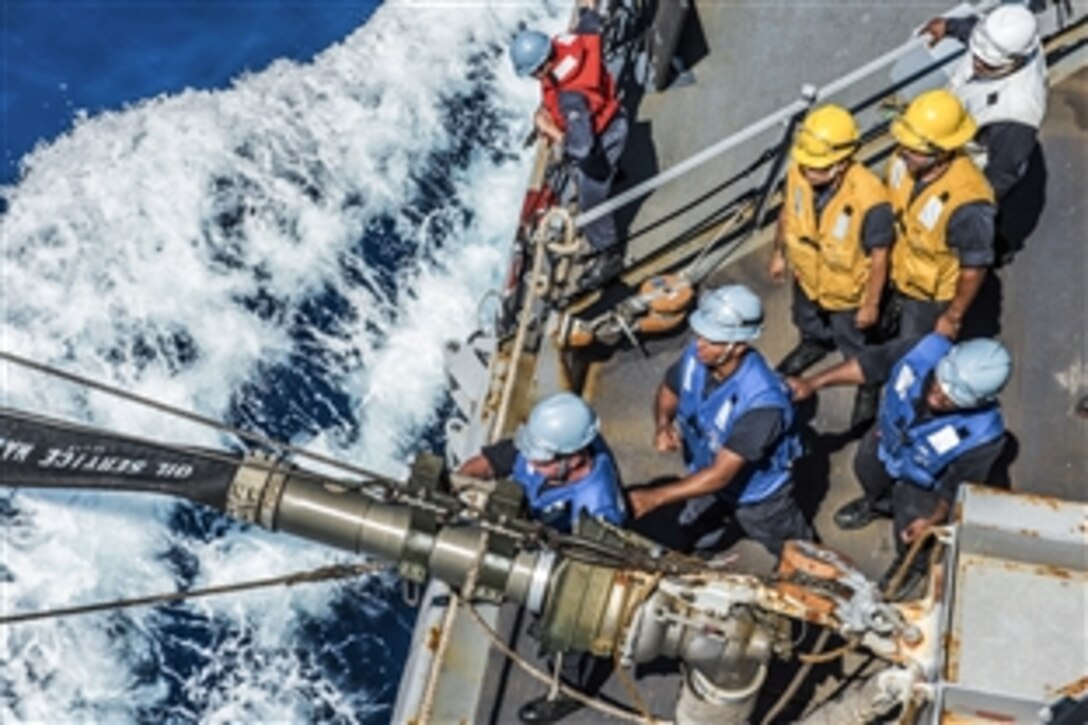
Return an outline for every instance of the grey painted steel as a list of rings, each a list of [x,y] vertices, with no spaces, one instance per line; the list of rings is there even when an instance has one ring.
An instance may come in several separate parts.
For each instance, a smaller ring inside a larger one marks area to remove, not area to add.
[[[476,592],[478,596],[524,604],[533,592],[534,577],[546,576],[551,565],[537,562],[538,553],[500,554],[488,548],[484,529],[474,526],[445,526],[432,533],[430,524],[422,524],[414,519],[413,510],[406,505],[379,503],[357,492],[339,490],[307,480],[288,478],[273,515],[274,529],[353,552],[371,554],[400,564],[402,573],[421,580],[427,574],[459,588],[465,584],[471,571],[477,569]]]
[[[357,493],[337,492],[313,483],[296,479],[288,481],[277,507],[274,519],[274,529],[356,553],[369,553],[394,561],[400,561],[411,530],[411,512],[406,507],[377,503]]]
[[[946,593],[948,620],[937,705],[933,710],[933,723],[949,710],[964,716],[980,710],[1018,721],[1035,716],[1042,708],[1060,697],[1063,690],[1084,690],[1083,677],[1088,670],[1088,636],[1083,625],[1088,618],[1088,504],[1034,496],[1017,496],[967,485],[961,490],[957,506],[960,519],[954,548],[949,559],[950,582]]]

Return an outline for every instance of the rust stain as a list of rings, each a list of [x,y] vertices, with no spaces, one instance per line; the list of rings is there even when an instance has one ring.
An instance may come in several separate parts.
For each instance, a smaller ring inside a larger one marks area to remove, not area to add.
[[[938,564],[933,567],[931,578],[932,595],[935,601],[943,600],[946,578],[946,567],[942,564]]]
[[[432,626],[428,631],[426,646],[431,652],[436,652],[441,638],[441,633],[438,626]]]
[[[811,576],[827,580],[838,580],[842,574],[838,567],[828,562],[809,557],[792,542],[787,542],[784,548],[778,572],[782,577],[787,577],[795,572],[799,571]]]
[[[1037,494],[1021,493],[1020,495],[1032,503],[1045,506],[1055,511],[1059,510],[1060,504],[1060,500],[1049,496],[1044,496]]]
[[[832,601],[814,594],[810,591],[791,583],[781,582],[776,585],[776,589],[784,596],[801,602],[806,610],[810,610],[808,614],[815,613],[828,618],[834,613],[835,605]]]
[[[952,632],[945,633],[945,644],[947,667],[946,677],[951,682],[958,682],[958,675],[960,644],[959,637]]]
[[[963,509],[962,502],[957,501],[954,506],[953,519],[956,524],[962,524],[963,520]]]
[[[1088,674],[1079,679],[1069,683],[1059,688],[1055,691],[1055,695],[1060,695],[1069,697],[1075,700],[1079,699],[1088,692]]]
[[[959,713],[946,710],[942,712],[940,720],[942,725],[977,725],[981,722],[992,722],[1007,723],[1016,722],[1015,718],[1009,715],[985,711],[976,711],[970,714]]]
[[[972,493],[979,496],[1006,497],[1014,497],[1022,501],[1033,504],[1047,507],[1053,510],[1058,510],[1064,501],[1055,497],[1021,491],[1006,490],[987,486],[978,486]]]
[[[1055,578],[1066,579],[1072,579],[1072,574],[1068,569],[1054,565],[1043,565],[1041,568],[1044,573]]]

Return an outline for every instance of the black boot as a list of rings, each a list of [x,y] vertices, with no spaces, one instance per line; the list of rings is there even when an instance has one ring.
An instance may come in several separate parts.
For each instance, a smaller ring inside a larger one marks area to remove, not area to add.
[[[837,510],[834,516],[835,523],[841,530],[854,530],[862,528],[879,518],[891,516],[891,507],[889,503],[880,502],[874,507],[864,495],[849,502]]]
[[[623,270],[623,253],[619,248],[613,247],[599,252],[585,260],[583,269],[577,280],[575,287],[576,294],[601,288]]]
[[[520,721],[524,723],[551,723],[559,721],[584,706],[580,701],[560,695],[553,699],[542,697],[536,698],[526,703],[520,707],[517,714]]]
[[[812,365],[819,361],[830,352],[830,346],[810,339],[804,339],[777,365],[777,371],[786,376],[796,376],[801,374]]]
[[[880,395],[880,387],[871,385],[862,385],[856,390],[850,424],[850,429],[866,428],[876,418]]]

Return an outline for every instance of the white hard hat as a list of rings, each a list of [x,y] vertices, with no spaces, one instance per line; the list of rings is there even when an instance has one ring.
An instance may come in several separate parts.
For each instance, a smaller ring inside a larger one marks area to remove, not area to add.
[[[1007,4],[998,7],[977,23],[970,38],[969,44],[972,54],[991,67],[1001,67],[1033,53],[1039,46],[1038,24],[1035,15],[1025,6],[1018,4]]]
[[[515,439],[516,448],[530,461],[551,461],[557,456],[573,454],[589,446],[597,436],[599,428],[599,419],[587,403],[578,396],[568,392],[561,392],[548,397],[538,403],[531,412],[527,423],[519,427]]]
[[[993,400],[1005,385],[1011,375],[1012,361],[1008,350],[998,341],[991,339],[976,339],[956,344],[939,362],[936,369],[936,379],[942,391],[960,408],[974,407]]]
[[[727,285],[707,292],[700,298],[697,310],[691,316],[690,323],[692,330],[701,337],[713,343],[725,343],[748,342],[758,338],[762,331],[763,317],[763,309],[760,299],[749,289],[742,285]]]

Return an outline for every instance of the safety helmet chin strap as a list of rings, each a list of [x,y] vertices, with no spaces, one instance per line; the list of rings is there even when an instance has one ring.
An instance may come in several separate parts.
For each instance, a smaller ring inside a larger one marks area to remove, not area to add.
[[[726,346],[721,355],[712,362],[712,366],[715,368],[719,367],[725,363],[730,357],[733,351],[740,343],[736,342],[729,342]]]

